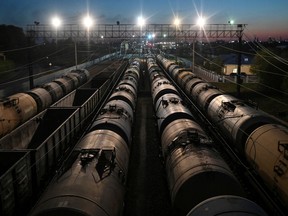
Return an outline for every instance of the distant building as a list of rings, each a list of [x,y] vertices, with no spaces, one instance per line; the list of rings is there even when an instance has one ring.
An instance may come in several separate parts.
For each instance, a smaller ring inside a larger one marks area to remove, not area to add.
[[[237,73],[238,61],[238,54],[227,54],[225,55],[221,55],[220,58],[222,59],[224,66],[224,71],[223,71],[225,75],[229,75],[235,73]],[[242,54],[241,57],[241,71],[243,74],[243,72],[247,74],[247,75],[252,74],[250,71],[251,65],[253,58],[252,56]]]

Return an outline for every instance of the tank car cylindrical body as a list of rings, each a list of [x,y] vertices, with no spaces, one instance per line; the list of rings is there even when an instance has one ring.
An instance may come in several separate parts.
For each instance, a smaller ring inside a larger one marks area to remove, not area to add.
[[[61,77],[63,78],[59,78],[53,81],[60,85],[62,89],[64,94],[66,94],[70,92],[75,88],[74,85],[74,81],[69,77]]]
[[[125,192],[125,186],[129,160],[129,148],[131,140],[131,131],[134,113],[131,104],[135,104],[135,98],[131,92],[127,95],[127,91],[119,89],[119,91],[114,92],[91,127],[89,133],[85,135],[76,148],[77,158],[68,171],[64,172],[57,180],[53,182],[32,211],[32,216],[72,215],[76,216],[90,216],[94,215],[113,216],[120,215],[123,211],[123,204]],[[134,100],[129,103],[126,100]]]
[[[263,209],[259,207],[256,203],[252,202],[252,201],[242,197],[229,195],[222,195],[224,196],[219,196],[208,199],[200,203],[190,211],[187,215],[188,216],[216,216],[214,215],[221,216],[233,215],[242,216],[250,216],[255,215],[269,216],[263,210]]]
[[[275,122],[276,121],[265,113],[255,109],[245,104],[234,97],[229,95],[219,95],[212,100],[208,107],[207,112],[208,116],[221,130],[230,140],[243,155],[246,141],[249,135],[253,130],[262,125],[269,123]]]
[[[198,141],[201,139],[205,140],[209,140],[208,136],[207,135],[200,126],[194,121],[190,119],[186,118],[181,118],[173,120],[171,122],[167,124],[161,135],[161,141],[162,151],[163,151],[165,155],[167,155],[169,151],[175,147],[177,139],[185,135],[190,135],[186,138],[187,140],[186,144],[188,144],[192,141],[192,136]],[[191,139],[191,140],[188,140],[188,137]]]
[[[201,110],[206,112],[207,109],[211,101],[217,96],[223,94],[217,88],[207,83],[203,83],[199,82],[201,83],[196,84],[193,89],[191,93],[192,98],[197,105]]]
[[[200,83],[204,83],[205,82],[201,79],[197,77],[192,77],[191,75],[190,79],[188,79],[186,80],[185,89],[184,89],[186,94],[190,96],[192,96],[192,92],[195,86]]]
[[[140,74],[139,69],[138,69],[135,67],[128,67],[128,68],[125,72],[125,76],[131,76],[135,78],[136,81],[137,79],[137,82],[140,78]]]
[[[177,90],[175,89],[171,92],[162,90],[161,84],[165,78],[161,79],[151,85],[153,101],[158,123],[158,128],[161,138],[162,151],[166,165],[167,176],[171,197],[173,207],[177,210],[177,215],[185,215],[195,206],[201,202],[212,197],[223,195],[234,195],[243,196],[244,193],[238,181],[226,163],[214,147],[212,141],[201,127],[195,121],[190,111],[184,106]],[[154,78],[150,76],[151,82]]]
[[[288,205],[288,129],[280,125],[274,124],[267,124],[257,128],[251,133],[247,140],[245,148],[246,157],[251,163],[254,168],[259,174],[267,183],[272,190],[278,194],[285,203],[285,205]]]
[[[15,107],[14,107],[21,120],[21,122],[23,122],[27,120],[31,117],[35,115],[37,112],[37,104],[34,99],[34,98],[29,95],[25,93],[18,93],[9,97],[10,100],[15,100],[16,102]],[[12,119],[13,121],[13,118]]]
[[[51,83],[44,84],[43,87],[45,89],[49,92],[52,98],[53,102],[55,102],[63,96],[64,94],[63,90],[59,84],[55,82],[49,82]]]
[[[83,84],[88,81],[90,75],[89,71],[85,69],[80,69],[82,70],[78,69],[80,70],[73,70],[68,74],[74,75],[76,76],[79,82],[79,83],[78,87],[79,86]]]
[[[185,83],[184,81],[186,76],[192,76],[193,74],[192,72],[187,70],[188,69],[182,69],[182,71],[177,74],[176,78],[176,82],[184,89],[185,89]]]
[[[178,95],[167,93],[157,100],[158,101],[154,103],[154,106],[156,111],[158,122],[158,128],[160,132],[161,135],[163,131],[166,127],[167,127],[167,125],[174,121],[178,119],[193,119],[191,112],[189,111],[187,107],[183,105],[183,101],[182,100]]]
[[[174,208],[178,210],[179,214],[185,215],[195,206],[199,203],[211,197],[222,195],[237,195],[242,196],[244,193],[239,183],[228,166],[220,156],[219,153],[210,146],[193,141],[193,137],[190,144],[186,144],[182,137],[174,137],[180,140],[179,147],[172,151],[169,157],[167,157],[166,163],[166,167],[172,202]],[[180,142],[184,142],[182,147]],[[188,141],[189,137],[185,140]]]
[[[75,73],[71,74],[73,73],[69,73],[64,76],[66,77],[70,77],[68,78],[72,79],[73,84],[74,88],[78,87],[80,84],[80,83],[77,77],[80,76],[79,74]]]
[[[73,216],[112,215],[118,215],[122,210],[125,191],[124,184],[128,166],[129,150],[127,144],[119,134],[109,130],[96,130],[87,134],[80,143],[81,152],[76,160],[69,170],[65,173],[47,189],[47,191],[37,204],[36,208],[33,209],[32,216],[73,215]],[[107,163],[104,167],[103,172],[99,172],[102,159],[101,156],[107,159]],[[115,164],[109,163],[109,157],[115,157]],[[97,148],[102,150],[101,152],[93,151]],[[114,150],[115,156],[112,155]]]
[[[129,104],[130,105],[132,109],[134,109],[136,105],[136,101],[137,91],[136,93],[135,89],[128,85],[121,85],[119,86],[118,86],[109,99],[110,100],[122,100]]]
[[[101,111],[99,118],[94,122],[90,130],[94,130],[102,128],[108,129],[116,132],[122,136],[124,140],[128,143],[130,143],[131,139],[131,129],[133,121],[133,110],[131,106],[127,103],[125,101],[119,100],[111,100],[113,101],[109,101]]]
[[[0,103],[0,136],[2,136],[10,132],[20,124],[24,122],[33,116],[37,113],[37,104],[34,99],[33,97],[28,94],[24,93],[17,93],[4,100]]]
[[[158,77],[152,81],[151,87],[152,89],[152,98],[154,102],[154,103],[158,101],[158,99],[162,97],[165,94],[170,93],[178,95],[179,94],[175,87],[165,78],[162,77],[164,76],[160,76]]]
[[[134,88],[135,91],[137,91],[137,89],[138,81],[134,78],[130,76],[127,76],[123,78],[124,79],[120,81],[119,85],[124,85],[122,84],[129,85]]]
[[[52,103],[52,98],[48,91],[46,89],[42,88],[35,88],[27,92],[27,94],[31,95],[34,99],[37,104],[37,112],[39,112],[45,109],[51,105]]]

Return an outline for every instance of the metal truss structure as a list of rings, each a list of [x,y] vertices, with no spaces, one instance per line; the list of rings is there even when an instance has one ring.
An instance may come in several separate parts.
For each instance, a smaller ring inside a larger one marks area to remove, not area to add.
[[[205,38],[214,39],[232,39],[241,37],[246,24],[207,24],[201,28],[195,24],[182,24],[178,25],[168,24],[148,24],[141,27],[135,24],[99,24],[88,30],[81,26],[76,24],[67,24],[62,26],[57,29],[50,25],[35,24],[33,25],[27,25],[26,31],[28,36],[32,38],[40,38],[61,40],[71,38],[79,41],[90,40],[96,41],[107,40],[116,40],[147,39],[153,39],[155,42],[160,41],[175,41],[175,39],[180,40],[191,41],[196,38],[198,39],[205,40]]]

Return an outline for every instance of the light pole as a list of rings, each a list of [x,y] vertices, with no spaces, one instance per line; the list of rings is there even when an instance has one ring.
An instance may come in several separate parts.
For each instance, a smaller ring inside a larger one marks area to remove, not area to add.
[[[137,24],[139,27],[140,25],[140,35],[139,33],[140,42],[139,57],[140,55],[140,50],[142,50],[142,29],[145,24],[145,20],[142,16],[138,17]]]
[[[240,87],[242,80],[240,76],[241,74],[241,69],[242,57],[241,52],[242,54],[242,38],[244,25],[240,24],[237,25],[238,31],[238,57],[237,74],[237,97],[240,97]]]
[[[197,35],[197,31],[196,30],[195,37],[193,39],[193,45],[192,60],[192,70],[194,73],[195,69],[195,43]],[[204,18],[200,16],[197,21],[197,25],[200,29],[200,31],[203,29],[206,22],[205,18]]]
[[[174,22],[175,28],[175,38],[176,42],[175,40],[176,55],[176,61],[178,64],[178,56],[177,41],[178,41],[177,30],[179,27],[180,23],[180,19],[179,18],[175,18]]]
[[[52,20],[52,25],[55,27],[56,31],[56,44],[57,46],[58,36],[58,31],[59,25],[60,27],[62,22],[61,19],[58,17],[53,17]]]
[[[88,32],[88,41],[89,39],[89,33],[90,29],[92,26],[94,22],[92,18],[88,15],[83,18],[82,23],[86,28]],[[58,17],[53,17],[52,20],[52,25],[55,27],[56,31],[56,43],[57,45],[58,31],[58,30],[62,23],[61,19]],[[75,64],[75,69],[77,69],[78,65],[78,57],[77,42],[77,38],[78,37],[74,38],[74,46]]]

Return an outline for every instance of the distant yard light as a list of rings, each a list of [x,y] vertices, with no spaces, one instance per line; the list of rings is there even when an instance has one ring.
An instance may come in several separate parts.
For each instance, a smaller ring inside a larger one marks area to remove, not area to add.
[[[176,24],[177,28],[180,24],[180,19],[179,18],[175,18],[174,23],[175,26]]]
[[[85,27],[89,29],[93,24],[93,20],[88,14],[87,16],[83,18],[83,23]]]
[[[229,20],[228,23],[229,24],[233,25],[234,24],[234,20]]]
[[[141,27],[145,25],[145,19],[142,17],[138,17],[138,19],[137,24]]]
[[[202,26],[203,28],[206,23],[206,19],[202,17],[199,17],[197,21],[197,25],[202,28]]]
[[[53,17],[52,20],[52,25],[57,28],[61,25],[61,21],[59,17]]]

